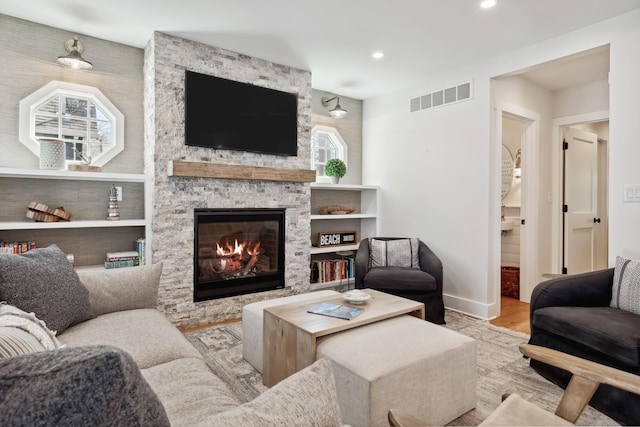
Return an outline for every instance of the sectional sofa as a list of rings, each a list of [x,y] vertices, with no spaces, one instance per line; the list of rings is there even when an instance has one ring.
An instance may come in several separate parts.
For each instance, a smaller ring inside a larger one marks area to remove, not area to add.
[[[200,354],[188,341],[156,308],[162,264],[75,274],[61,250],[53,246],[20,255],[0,255],[0,301],[7,301],[0,308],[0,356],[4,350],[6,357],[0,358],[0,425],[217,425],[341,425],[331,364],[323,360],[285,380],[249,403],[240,402],[227,385],[210,370]],[[7,355],[11,350],[28,354]],[[58,329],[55,337],[47,330]],[[37,319],[43,320],[49,328],[45,328]]]

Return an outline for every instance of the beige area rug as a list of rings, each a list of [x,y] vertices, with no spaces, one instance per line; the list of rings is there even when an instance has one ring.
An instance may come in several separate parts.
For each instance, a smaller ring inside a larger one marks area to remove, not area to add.
[[[475,319],[446,309],[445,318],[447,327],[475,339],[478,343],[477,400],[476,408],[453,421],[449,425],[471,426],[476,425],[486,418],[499,404],[503,393],[517,393],[538,406],[553,412],[559,401],[563,390],[539,376],[529,365],[528,360],[524,358],[518,350],[519,344],[528,342],[528,335],[494,326],[488,322]],[[266,390],[260,374],[242,358],[242,323],[234,323],[208,328],[185,334],[187,338],[203,355],[210,368],[229,385],[241,401],[249,401]],[[619,425],[614,421],[589,406],[578,421],[577,425]]]

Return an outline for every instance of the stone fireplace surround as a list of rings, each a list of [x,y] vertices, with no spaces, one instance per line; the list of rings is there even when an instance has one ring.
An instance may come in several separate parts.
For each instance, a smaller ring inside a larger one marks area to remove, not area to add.
[[[145,172],[150,179],[147,206],[151,216],[153,263],[162,262],[164,266],[159,291],[159,308],[177,327],[188,327],[240,317],[243,305],[260,300],[309,291],[310,229],[310,187],[308,183],[173,176],[169,172],[170,162],[180,160],[283,169],[310,169],[311,73],[192,41],[156,32],[145,49],[144,77],[145,143]],[[193,303],[193,264],[194,238],[193,210],[200,208],[285,208],[285,289]],[[216,76],[290,92],[298,93],[298,155],[291,157],[184,146],[184,73],[186,69]]]

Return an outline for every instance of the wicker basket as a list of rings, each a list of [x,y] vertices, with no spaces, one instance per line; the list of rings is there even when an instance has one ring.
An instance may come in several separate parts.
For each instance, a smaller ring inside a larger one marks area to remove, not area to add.
[[[501,295],[514,298],[519,298],[519,285],[520,267],[513,267],[503,266],[501,269]]]

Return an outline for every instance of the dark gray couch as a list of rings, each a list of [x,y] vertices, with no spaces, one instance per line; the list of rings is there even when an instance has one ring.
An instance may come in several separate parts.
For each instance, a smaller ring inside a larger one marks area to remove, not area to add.
[[[419,257],[420,269],[396,267],[382,267],[370,268],[370,252],[369,239],[363,239],[360,244],[356,255],[355,278],[355,288],[361,289],[368,288],[377,290],[398,296],[414,300],[425,304],[425,320],[438,324],[444,324],[443,283],[443,267],[441,261],[429,247],[423,242],[419,241]],[[379,240],[394,240],[399,238],[387,237],[374,237]]]
[[[614,268],[587,273],[561,277],[543,282],[535,287],[531,297],[530,312],[531,337],[529,343],[550,348],[640,375],[640,315],[608,306],[611,302]],[[640,425],[640,396],[606,385],[601,385],[591,400],[591,405],[622,424]],[[567,372],[533,360],[530,365],[545,378],[565,388],[570,376]]]

